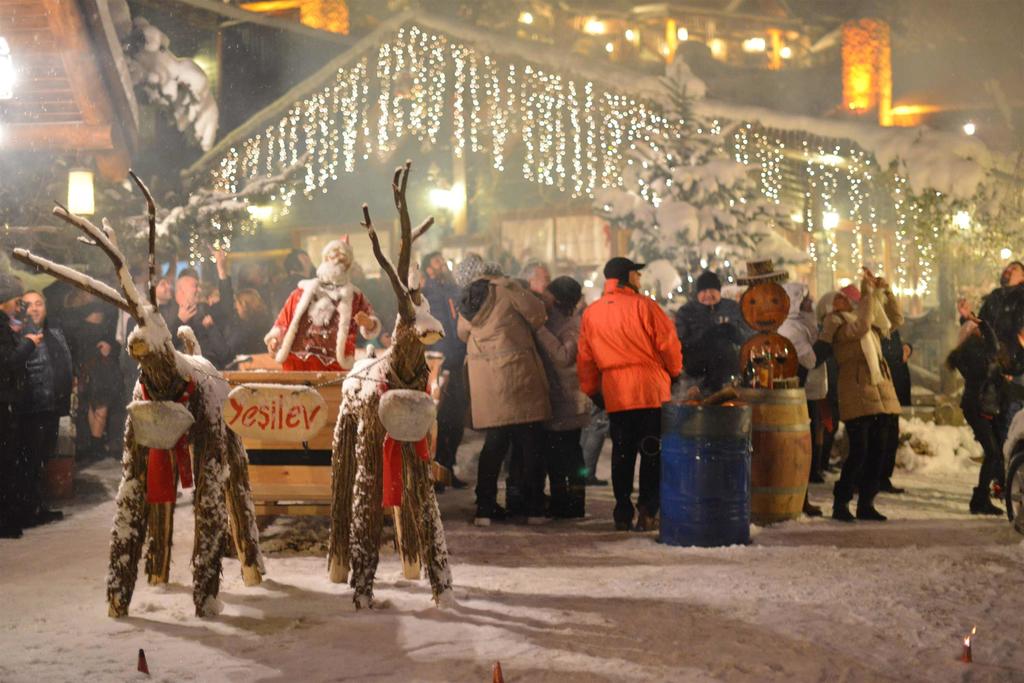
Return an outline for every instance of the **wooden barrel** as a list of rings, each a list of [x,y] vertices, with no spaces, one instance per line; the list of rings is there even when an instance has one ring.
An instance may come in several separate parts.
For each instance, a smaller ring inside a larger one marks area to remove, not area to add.
[[[751,519],[755,524],[764,525],[797,518],[801,515],[806,492],[811,461],[811,439],[805,391],[801,389],[739,389],[740,397],[752,406]]]
[[[659,540],[668,545],[709,547],[750,543],[750,443],[751,409],[748,405],[728,406],[705,406],[671,401],[663,406],[660,494],[661,514]]]

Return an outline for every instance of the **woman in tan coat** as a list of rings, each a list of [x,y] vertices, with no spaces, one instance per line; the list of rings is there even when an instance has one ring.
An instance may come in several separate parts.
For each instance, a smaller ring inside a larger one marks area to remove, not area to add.
[[[838,365],[838,393],[840,417],[846,426],[850,446],[849,455],[834,488],[833,519],[848,522],[855,520],[848,507],[856,489],[858,496],[856,519],[885,522],[885,517],[874,508],[873,502],[879,488],[881,468],[889,420],[898,419],[901,409],[892,380],[891,372],[881,352],[881,336],[887,336],[904,321],[898,301],[883,278],[875,277],[866,268],[859,292],[848,287],[836,297],[832,313],[825,318],[820,340],[831,345]]]
[[[488,276],[471,283],[464,292],[460,305],[458,336],[467,343],[467,365],[471,408],[472,428],[487,432],[480,458],[476,490],[477,502],[476,524],[483,525],[505,517],[505,511],[496,504],[498,478],[502,462],[511,444],[521,451],[523,471],[521,477],[512,474],[522,487],[523,504],[529,523],[539,523],[545,519],[543,490],[545,474],[541,452],[541,422],[552,418],[545,370],[535,344],[534,332],[543,326],[547,317],[544,304],[538,297],[508,278]],[[506,504],[510,504],[511,492],[506,491]]]

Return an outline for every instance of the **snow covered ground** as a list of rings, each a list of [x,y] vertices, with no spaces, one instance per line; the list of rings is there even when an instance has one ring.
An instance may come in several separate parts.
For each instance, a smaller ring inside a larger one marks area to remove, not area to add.
[[[490,681],[492,663],[500,659],[506,681],[1024,681],[1024,597],[1020,587],[1024,546],[1004,519],[976,519],[965,513],[977,466],[963,459],[943,466],[920,467],[896,480],[910,491],[904,496],[881,496],[878,507],[893,518],[889,523],[844,525],[826,520],[803,520],[757,531],[750,547],[687,549],[657,545],[652,534],[625,534],[612,531],[610,489],[588,489],[590,518],[538,527],[503,525],[485,529],[471,526],[472,492],[448,492],[441,496],[459,605],[446,611],[433,608],[426,583],[404,580],[396,555],[383,553],[376,596],[390,604],[386,609],[355,613],[350,608],[350,588],[329,583],[316,538],[324,525],[282,520],[267,530],[268,581],[253,590],[243,587],[237,562],[227,560],[221,594],[224,614],[204,621],[193,616],[188,560],[192,543],[190,505],[179,505],[170,585],[158,589],[139,582],[129,618],[116,621],[106,617],[104,580],[118,466],[109,462],[86,469],[78,481],[80,496],[64,522],[29,531],[21,541],[0,541],[0,681],[120,681],[146,677],[135,673],[137,649],[144,647],[154,681]],[[976,623],[973,665],[960,663],[961,637]],[[812,498],[827,503],[829,485],[815,487]],[[462,449],[460,463],[480,448],[477,440]]]

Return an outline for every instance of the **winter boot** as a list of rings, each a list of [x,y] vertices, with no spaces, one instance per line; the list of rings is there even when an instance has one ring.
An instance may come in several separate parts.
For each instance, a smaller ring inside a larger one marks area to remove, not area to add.
[[[649,514],[645,508],[641,506],[638,506],[637,511],[637,518],[635,526],[635,530],[639,532],[653,531],[658,530],[659,526],[657,514]]]
[[[863,501],[858,500],[856,519],[864,521],[875,521],[882,522],[887,521],[888,518],[877,511],[873,505],[873,501]]]
[[[897,495],[905,493],[906,489],[897,487],[892,484],[891,480],[887,479],[883,479],[878,492]]]
[[[988,490],[981,487],[974,487],[973,494],[969,506],[971,514],[999,516],[1003,514],[1003,510],[993,504],[991,501]]]
[[[839,502],[837,499],[833,504],[832,519],[837,521],[846,522],[853,522],[856,520],[849,510],[849,506],[848,502]]]
[[[504,522],[507,516],[505,509],[496,504],[490,506],[478,506],[473,522],[475,526],[490,526],[492,522]]]
[[[821,507],[811,504],[807,495],[805,493],[805,499],[803,505],[803,514],[809,517],[820,517],[824,515]]]

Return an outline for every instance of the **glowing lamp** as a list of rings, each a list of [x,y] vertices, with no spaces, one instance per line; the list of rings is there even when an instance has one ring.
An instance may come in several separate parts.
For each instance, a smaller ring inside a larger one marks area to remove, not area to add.
[[[525,25],[532,25],[534,22],[534,18],[532,14],[528,11],[524,11],[520,13],[518,20],[519,22]]]
[[[709,41],[708,46],[713,56],[717,58],[723,58],[725,55],[727,50],[725,41],[718,38],[716,38]]]
[[[743,41],[742,48],[745,52],[755,53],[753,52],[764,52],[767,47],[767,43],[765,37],[753,37]]]
[[[960,210],[955,213],[952,218],[952,222],[954,226],[961,230],[968,230],[971,226],[971,215],[965,210]]]
[[[4,37],[0,37],[0,100],[9,99],[13,98],[13,88],[15,80],[15,72],[8,42]]]
[[[586,21],[583,27],[584,32],[590,35],[603,35],[608,31],[605,22],[595,18],[591,18]]]
[[[75,214],[86,216],[93,215],[95,211],[94,192],[94,173],[88,169],[76,168],[69,171],[68,178],[68,194],[67,203],[69,211]]]
[[[263,222],[270,220],[273,216],[273,207],[269,205],[248,205],[246,208],[247,213],[254,219],[258,221]]]
[[[634,42],[637,36],[636,32],[632,29],[628,29],[624,32],[624,36],[627,41]]]
[[[610,54],[614,52],[614,44],[611,42],[609,42],[605,44],[605,51]]]
[[[431,203],[440,208],[455,212],[459,211],[464,205],[465,201],[465,187],[458,183],[449,189],[441,188],[432,188],[429,192],[429,199]]]
[[[796,211],[790,214],[790,219],[795,223],[803,223],[804,219],[803,212]]]
[[[838,212],[834,211],[825,211],[822,216],[822,227],[826,230],[834,230],[839,226],[840,220],[840,216]]]
[[[791,47],[787,46],[783,46],[779,52],[779,56],[783,59],[790,59],[793,55],[793,51]]]
[[[683,27],[679,27],[676,33],[678,41],[688,41],[689,36],[687,28]]]
[[[972,121],[968,121],[964,123],[962,129],[965,134],[969,136],[973,136],[976,132],[976,125]]]
[[[1012,255],[1012,249],[1005,247],[1000,250],[1000,258],[1005,261],[1010,259]]]

